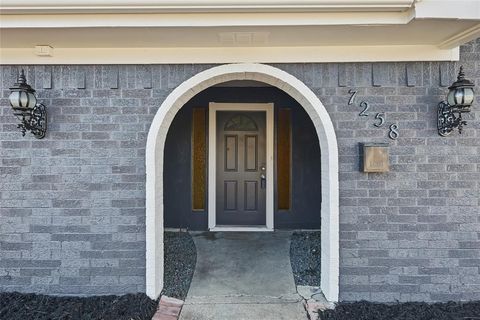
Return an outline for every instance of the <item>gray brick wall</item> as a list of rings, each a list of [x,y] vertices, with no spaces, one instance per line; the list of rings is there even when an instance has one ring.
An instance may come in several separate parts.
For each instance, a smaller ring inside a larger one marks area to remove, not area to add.
[[[0,104],[0,290],[34,291],[55,294],[115,294],[145,290],[145,173],[144,160],[146,137],[153,116],[165,97],[182,81],[211,66],[207,65],[149,65],[143,66],[1,66],[2,98]],[[480,39],[461,47],[461,62],[309,64],[285,64],[275,65],[304,81],[320,98],[332,117],[338,138],[340,157],[340,236],[341,244],[340,295],[342,300],[406,301],[411,300],[439,301],[480,299],[480,108],[477,102],[472,113],[466,116],[468,124],[463,135],[443,138],[436,134],[436,105],[445,96],[446,88],[454,79],[459,65],[463,63],[468,76],[480,86]],[[21,138],[6,99],[20,67],[26,68],[28,80],[49,110],[49,130],[45,139]],[[391,172],[387,174],[367,174],[359,172],[359,142],[388,142],[387,129],[373,128],[373,117],[360,118],[358,103],[363,100],[370,102],[372,113],[387,112],[387,123],[399,123],[400,139],[390,142]],[[358,90],[357,103],[347,106],[350,88]]]

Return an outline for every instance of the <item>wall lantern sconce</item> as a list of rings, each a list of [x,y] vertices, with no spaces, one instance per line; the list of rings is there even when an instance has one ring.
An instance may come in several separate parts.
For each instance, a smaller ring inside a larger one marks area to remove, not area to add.
[[[37,99],[35,95],[35,91],[31,86],[26,83],[26,79],[23,68],[14,86],[10,88],[11,92],[9,97],[9,101],[15,116],[22,122],[17,126],[21,131],[23,136],[25,136],[26,131],[30,131],[36,138],[41,139],[45,137],[47,126],[47,115],[46,108],[42,103],[37,103]]]
[[[457,79],[448,89],[447,101],[440,102],[438,106],[438,117],[437,126],[439,135],[444,137],[449,135],[455,128],[458,128],[459,133],[462,133],[463,126],[467,124],[465,120],[462,119],[462,113],[470,112],[470,108],[474,100],[474,89],[473,91],[474,84],[469,80],[465,79],[465,75],[463,71],[463,66],[461,66]]]

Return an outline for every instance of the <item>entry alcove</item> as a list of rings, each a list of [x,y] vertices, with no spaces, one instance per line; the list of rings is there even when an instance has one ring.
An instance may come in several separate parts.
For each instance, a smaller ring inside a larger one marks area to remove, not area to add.
[[[208,152],[209,106],[210,102],[221,103],[273,103],[274,115],[274,153],[274,229],[320,229],[321,187],[321,171],[320,150],[318,137],[313,123],[304,109],[298,102],[282,90],[261,82],[246,80],[239,80],[222,83],[203,90],[188,101],[177,113],[169,128],[165,144],[164,163],[164,223],[166,228],[187,228],[191,230],[208,230]]]

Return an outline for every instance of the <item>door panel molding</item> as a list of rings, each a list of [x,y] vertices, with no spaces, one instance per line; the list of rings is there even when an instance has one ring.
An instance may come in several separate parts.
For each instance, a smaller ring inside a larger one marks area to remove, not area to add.
[[[228,211],[234,211],[238,209],[238,185],[237,181],[226,180],[225,182],[224,180],[224,206],[223,210]]]
[[[256,172],[258,169],[258,135],[245,135],[244,159],[244,170],[247,171],[251,171]],[[251,145],[252,140],[253,140],[253,144]]]
[[[267,161],[266,170],[266,226],[257,226],[265,230],[273,231],[274,225],[274,132],[274,112],[273,103],[217,103],[211,102],[209,105],[209,122],[208,153],[208,226],[210,230],[217,230],[216,215],[216,151],[217,140],[216,142],[217,128],[216,119],[217,111],[265,111],[266,115],[266,157]],[[242,226],[237,227],[233,226],[229,226],[229,230],[234,230],[241,231],[246,229]]]
[[[247,211],[254,211],[258,210],[258,182],[256,181],[250,181],[246,180],[248,181],[244,181],[244,210]],[[253,199],[253,206],[252,204],[249,200],[249,199]]]
[[[224,166],[224,170],[227,172],[237,172],[238,170],[238,136],[236,135],[225,135],[224,140],[225,155]],[[233,142],[233,144],[229,143]]]

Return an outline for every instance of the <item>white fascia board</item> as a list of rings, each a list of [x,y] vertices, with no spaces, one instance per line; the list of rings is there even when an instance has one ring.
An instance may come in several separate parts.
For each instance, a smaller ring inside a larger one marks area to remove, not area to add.
[[[404,46],[332,46],[310,47],[242,47],[200,48],[55,48],[53,57],[36,56],[31,48],[0,48],[0,64],[20,65],[25,64],[168,64],[185,63],[189,64],[212,63],[242,63],[251,62],[274,63],[353,62],[430,61],[459,61],[459,48],[447,49],[442,49],[432,45],[408,45]]]
[[[444,49],[451,49],[461,45],[472,40],[476,39],[480,37],[480,23],[470,28],[443,41],[439,46],[439,48]]]
[[[411,10],[406,12],[361,12],[323,13],[319,12],[299,13],[213,13],[175,14],[171,13],[165,14],[72,14],[65,15],[59,14],[10,15],[6,14],[0,15],[0,28],[81,28],[104,27],[231,27],[254,26],[293,26],[338,25],[381,25],[406,24],[412,19]]]
[[[105,12],[181,12],[185,13],[192,12],[236,12],[267,11],[271,12],[294,11],[378,11],[404,11],[411,7],[416,0],[165,0],[161,1],[155,0],[40,0],[3,0],[0,9],[4,13],[28,13],[37,12],[46,13]]]
[[[480,20],[480,0],[422,0],[414,4],[415,18],[418,19],[451,19],[474,20]]]

